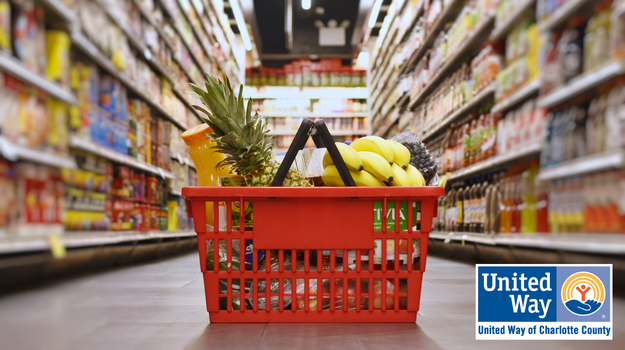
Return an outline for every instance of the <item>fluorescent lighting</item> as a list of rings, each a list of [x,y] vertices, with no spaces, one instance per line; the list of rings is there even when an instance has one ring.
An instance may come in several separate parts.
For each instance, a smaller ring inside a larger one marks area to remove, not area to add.
[[[244,18],[239,5],[238,0],[230,0],[229,2],[231,6],[235,19],[245,47],[247,51],[252,51],[252,46],[251,41],[247,29]]]
[[[384,0],[376,0],[374,4],[369,18],[368,25],[371,29],[374,27],[382,5],[383,1]]]
[[[309,10],[311,7],[311,0],[302,0],[301,4],[303,9],[305,10]]]
[[[369,53],[365,51],[361,51],[358,56],[357,61],[357,66],[360,67],[367,68],[369,64]]]

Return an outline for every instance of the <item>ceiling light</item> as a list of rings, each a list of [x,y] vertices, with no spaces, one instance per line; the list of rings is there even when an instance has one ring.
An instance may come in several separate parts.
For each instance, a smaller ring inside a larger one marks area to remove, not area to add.
[[[305,10],[309,10],[311,7],[311,0],[302,0],[301,4],[303,9]]]
[[[244,43],[244,45],[247,51],[252,51],[252,46],[251,41],[247,29],[244,18],[239,5],[238,0],[230,0],[229,2],[231,6],[238,28]]]
[[[377,18],[379,14],[383,1],[384,0],[376,0],[373,6],[370,17],[369,18],[368,25],[371,29],[372,28],[374,27],[376,22],[377,22]]]

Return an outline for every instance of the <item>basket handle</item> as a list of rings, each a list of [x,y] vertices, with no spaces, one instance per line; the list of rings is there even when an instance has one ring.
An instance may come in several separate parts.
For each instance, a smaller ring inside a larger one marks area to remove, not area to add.
[[[307,118],[303,118],[303,120],[271,184],[274,187],[281,187],[291,166],[296,158],[298,151],[304,148],[309,136],[313,137],[316,147],[320,148],[325,146],[335,164],[340,175],[345,185],[355,187],[356,185],[344,161],[341,156],[327,127],[322,119],[314,122]]]

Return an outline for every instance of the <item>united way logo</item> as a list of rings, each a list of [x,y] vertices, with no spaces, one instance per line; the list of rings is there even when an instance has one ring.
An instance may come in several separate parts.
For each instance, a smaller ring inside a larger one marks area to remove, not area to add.
[[[572,340],[613,340],[613,288],[612,265],[606,264],[477,264],[476,271],[476,339],[485,340],[497,339]]]
[[[588,316],[593,314],[601,308],[605,299],[605,287],[601,280],[595,275],[589,272],[580,272],[572,274],[562,285],[561,296],[562,302],[569,311],[574,314],[580,316]]]

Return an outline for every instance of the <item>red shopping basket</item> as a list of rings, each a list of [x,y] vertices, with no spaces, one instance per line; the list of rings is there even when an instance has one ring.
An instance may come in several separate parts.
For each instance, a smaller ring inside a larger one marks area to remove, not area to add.
[[[197,234],[201,268],[204,279],[207,309],[211,322],[415,322],[420,300],[422,275],[425,270],[429,234],[436,211],[438,197],[444,194],[443,187],[325,187],[303,188],[263,187],[185,187],[182,191],[188,202],[188,215],[193,218]],[[252,224],[246,226],[245,210],[239,210],[237,221],[233,224],[233,203],[242,209],[249,204],[253,210]],[[214,210],[213,226],[207,225],[205,204],[212,201],[215,209],[221,204],[226,216]],[[330,155],[338,154],[335,144],[326,142]],[[290,165],[288,152],[283,164]]]

